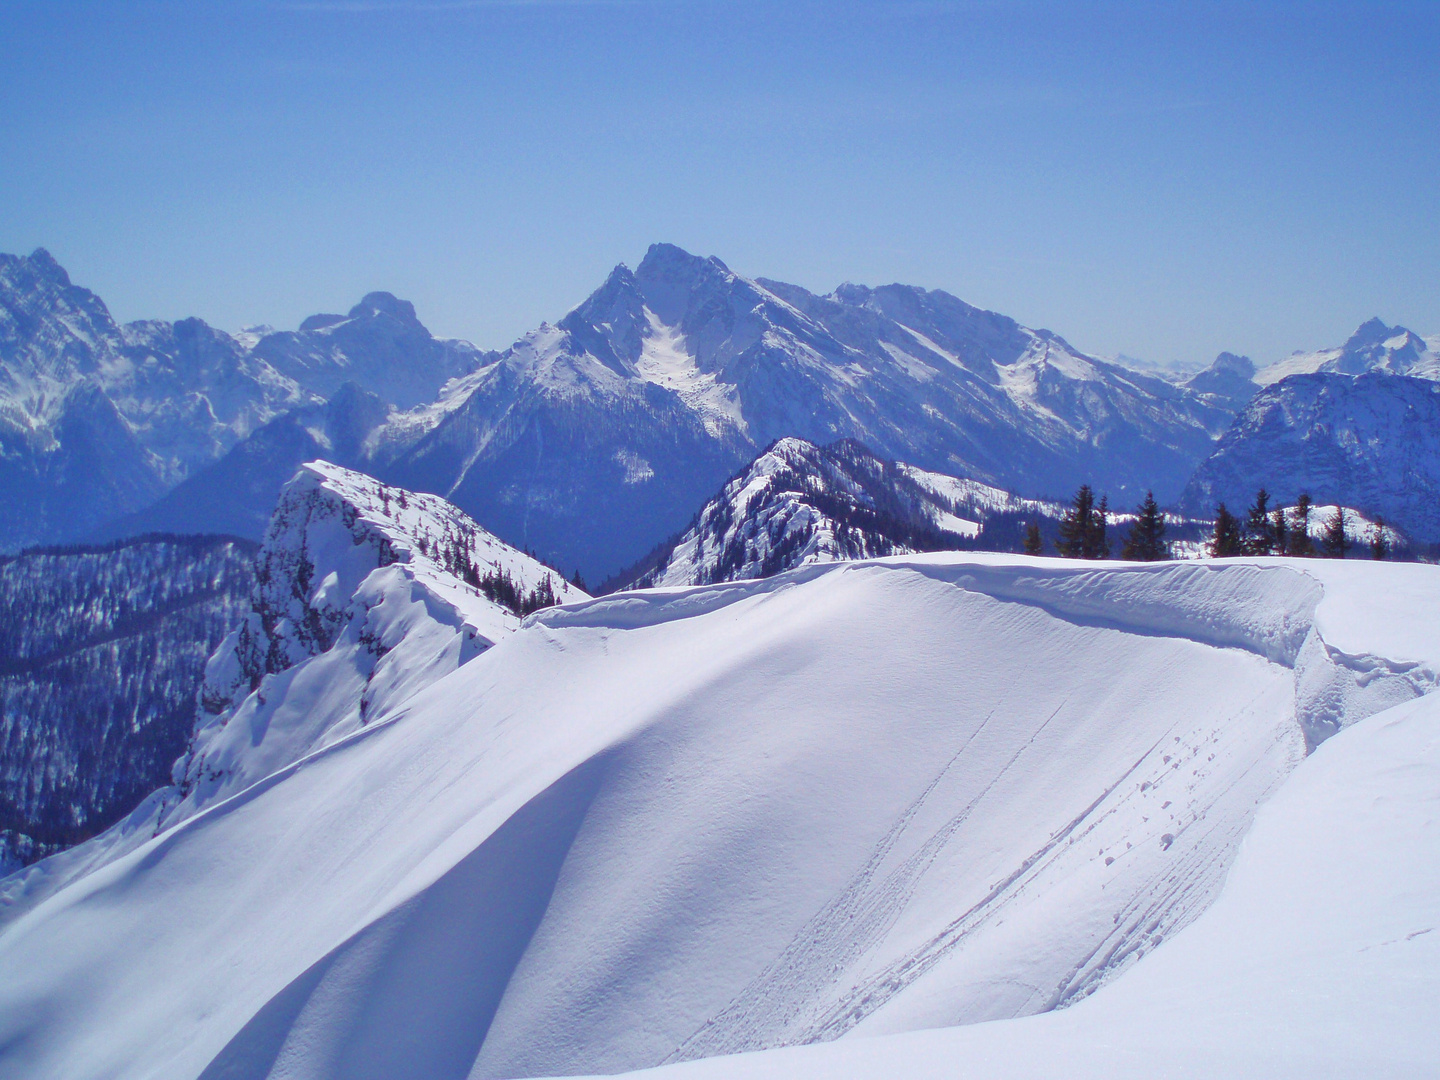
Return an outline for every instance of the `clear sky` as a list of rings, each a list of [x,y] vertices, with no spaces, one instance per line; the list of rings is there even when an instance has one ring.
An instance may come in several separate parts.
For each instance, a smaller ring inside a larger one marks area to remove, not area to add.
[[[1058,332],[1088,351],[1196,364],[1227,348],[1268,362],[1296,349],[1338,344],[1368,316],[1440,334],[1440,4],[927,2],[853,3],[298,0],[242,3],[0,1],[0,252],[46,247],[121,318],[199,316],[229,330],[260,321],[291,328],[309,312],[343,310],[374,288],[410,298],[432,330],[495,348],[579,302],[617,261],[636,265],[649,243],[663,240],[724,259],[735,270],[827,291],[842,281],[919,283]]]

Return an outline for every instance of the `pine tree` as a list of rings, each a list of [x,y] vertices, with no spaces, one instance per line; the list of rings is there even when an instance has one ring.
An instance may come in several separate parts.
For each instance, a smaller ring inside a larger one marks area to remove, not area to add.
[[[1157,561],[1169,558],[1168,546],[1164,540],[1166,524],[1152,493],[1148,491],[1145,499],[1137,509],[1136,521],[1129,531],[1122,550],[1122,558],[1139,561]]]
[[[1384,560],[1389,556],[1390,546],[1386,533],[1383,518],[1377,515],[1372,530],[1370,542],[1370,549],[1372,560]]]
[[[1322,550],[1326,557],[1343,559],[1350,545],[1346,530],[1344,507],[1337,505],[1335,512],[1327,522],[1322,538]]]
[[[1071,506],[1063,517],[1058,528],[1058,537],[1055,544],[1058,553],[1065,558],[1087,558],[1087,541],[1092,527],[1091,520],[1094,510],[1094,493],[1088,484],[1083,484],[1076,493]]]
[[[1038,522],[1032,520],[1027,526],[1023,546],[1024,552],[1029,555],[1040,555],[1044,547]]]
[[[1290,550],[1290,539],[1285,510],[1281,507],[1274,510],[1271,516],[1271,527],[1275,553],[1283,555]]]
[[[1091,515],[1088,529],[1086,531],[1086,542],[1083,557],[1090,559],[1108,559],[1111,551],[1107,536],[1108,516],[1108,496],[1102,496]]]
[[[1302,493],[1298,498],[1294,513],[1289,553],[1299,557],[1314,557],[1315,551],[1309,529],[1310,512],[1312,501],[1309,493]]]
[[[1228,510],[1223,501],[1217,508],[1214,529],[1209,547],[1211,556],[1216,558],[1233,556],[1242,554],[1242,539],[1239,521]]]
[[[1243,549],[1246,554],[1257,555],[1271,555],[1275,549],[1275,538],[1268,508],[1269,498],[1268,492],[1262,487],[1257,491],[1255,502],[1249,510],[1244,532]]]

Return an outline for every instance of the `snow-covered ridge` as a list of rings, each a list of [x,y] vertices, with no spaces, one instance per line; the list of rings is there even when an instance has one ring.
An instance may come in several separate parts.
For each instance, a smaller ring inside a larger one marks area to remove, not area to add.
[[[1075,1002],[1120,976],[1207,908],[1256,810],[1307,754],[1307,717],[1332,704],[1342,725],[1433,687],[1440,647],[1424,615],[1440,604],[1440,573],[1425,565],[1256,560],[1138,566],[948,553],[806,567],[762,581],[629,593],[536,613],[515,634],[403,702],[400,722],[371,724],[58,893],[0,934],[0,1035],[4,1065],[30,1076],[381,1077],[400,1073],[508,1077],[621,1071],[673,1059],[1018,1016]]]
[[[221,644],[206,666],[190,748],[174,765],[174,786],[155,792],[123,822],[91,841],[11,877],[0,890],[0,922],[66,883],[231,795],[370,724],[385,721],[411,697],[517,629],[523,607],[585,598],[563,576],[503,543],[441,498],[402,490],[323,461],[306,463],[282,492],[256,563],[256,582],[244,620]]]
[[[823,448],[796,437],[778,440],[701,508],[693,525],[628,587],[692,585],[770,576],[806,564],[950,548],[980,533],[980,520],[958,516],[994,504],[1013,508],[1021,503],[992,488],[881,460],[855,441],[842,441]]]

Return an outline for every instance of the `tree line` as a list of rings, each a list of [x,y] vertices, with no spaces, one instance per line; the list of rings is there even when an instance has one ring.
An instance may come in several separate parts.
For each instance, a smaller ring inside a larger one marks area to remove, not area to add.
[[[1317,546],[1309,531],[1313,502],[1308,492],[1299,496],[1296,506],[1288,513],[1281,507],[1270,508],[1270,496],[1262,486],[1244,517],[1236,517],[1222,501],[1217,507],[1213,529],[1205,550],[1213,557],[1248,555],[1277,555],[1343,558],[1355,544],[1349,537],[1347,511],[1339,505],[1326,521]],[[1091,485],[1082,484],[1060,521],[1054,547],[1061,557],[1098,560],[1111,558],[1108,498],[1103,495],[1097,500]],[[1165,516],[1149,491],[1135,511],[1135,519],[1122,541],[1121,558],[1134,561],[1158,561],[1171,559]],[[1377,516],[1369,540],[1370,556],[1375,559],[1385,559],[1392,553],[1383,520]],[[1023,547],[1026,554],[1042,555],[1044,546],[1038,519],[1028,522]]]

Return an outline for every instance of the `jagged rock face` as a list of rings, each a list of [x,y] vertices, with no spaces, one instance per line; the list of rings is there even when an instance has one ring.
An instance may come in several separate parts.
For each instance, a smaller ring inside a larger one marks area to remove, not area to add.
[[[964,482],[880,459],[855,441],[842,440],[824,448],[792,437],[778,441],[706,503],[685,535],[661,548],[625,585],[636,587],[696,585],[767,577],[805,564],[959,548],[981,531],[977,492],[961,492]],[[989,488],[986,493],[1003,498],[1006,494]]]
[[[1440,338],[1427,339],[1402,327],[1388,326],[1378,318],[1372,318],[1360,326],[1342,347],[1314,352],[1300,352],[1260,370],[1254,377],[1259,384],[1269,385],[1295,374],[1323,373],[1357,375],[1373,372],[1440,380]]]
[[[1374,372],[1356,377],[1323,373],[1293,376],[1260,390],[1196,473],[1184,493],[1182,505],[1197,512],[1210,512],[1220,500],[1233,507],[1247,506],[1262,485],[1278,503],[1292,504],[1301,492],[1310,494],[1315,502],[1352,507],[1371,517],[1377,514],[1415,540],[1429,543],[1440,538],[1440,383]]]
[[[195,701],[207,658],[243,613],[253,581],[254,545],[223,538],[143,538],[104,548],[40,550],[0,561],[0,873],[73,844],[110,826],[152,790],[168,782],[172,764],[186,746],[194,724]]]

